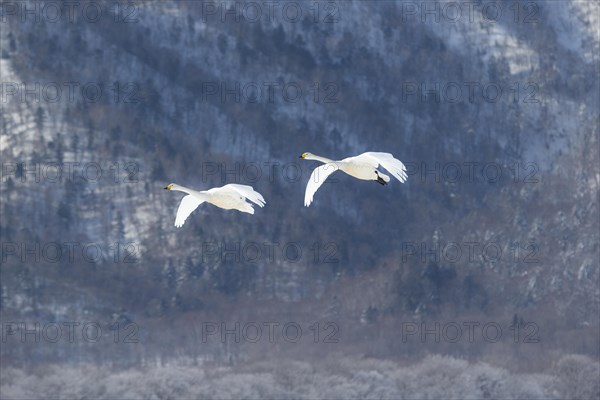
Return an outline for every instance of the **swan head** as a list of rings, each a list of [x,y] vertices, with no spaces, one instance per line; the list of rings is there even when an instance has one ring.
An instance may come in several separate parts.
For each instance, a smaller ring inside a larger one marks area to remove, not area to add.
[[[163,188],[166,190],[171,190],[173,188],[174,184],[172,183],[169,184],[165,187]]]
[[[302,154],[298,157],[304,159],[309,159],[313,156],[312,153],[306,152]]]

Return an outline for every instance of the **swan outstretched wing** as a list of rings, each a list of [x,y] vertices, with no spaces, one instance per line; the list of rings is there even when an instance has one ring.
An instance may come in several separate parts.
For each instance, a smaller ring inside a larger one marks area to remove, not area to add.
[[[181,227],[189,216],[203,201],[198,199],[191,195],[186,195],[182,200],[179,206],[176,217],[175,223],[175,227]]]
[[[332,173],[338,170],[338,165],[331,163],[327,163],[316,168],[312,173],[309,180],[307,185],[305,195],[304,204],[307,208],[312,202],[315,193],[319,188]]]
[[[353,158],[356,160],[363,162],[370,162],[376,168],[380,165],[385,169],[390,172],[393,176],[401,182],[406,181],[407,177],[406,168],[402,162],[389,153],[375,152],[367,152]]]
[[[233,190],[247,199],[261,207],[264,207],[266,203],[262,195],[254,190],[251,186],[236,184],[229,184],[222,187],[223,190],[225,188]]]

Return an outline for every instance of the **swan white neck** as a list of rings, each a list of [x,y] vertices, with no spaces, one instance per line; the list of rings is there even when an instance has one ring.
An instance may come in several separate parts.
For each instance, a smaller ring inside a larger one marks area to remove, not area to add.
[[[178,191],[190,194],[194,190],[181,186],[182,185],[173,184],[170,190],[174,191]]]
[[[324,163],[334,163],[335,161],[330,159],[312,154],[310,155],[308,155],[304,158],[307,160],[313,160],[320,161]]]
[[[173,184],[173,185],[170,190],[174,191],[178,191],[193,195],[199,198],[206,198],[208,197],[206,192],[204,191],[198,191],[181,186],[182,185]]]

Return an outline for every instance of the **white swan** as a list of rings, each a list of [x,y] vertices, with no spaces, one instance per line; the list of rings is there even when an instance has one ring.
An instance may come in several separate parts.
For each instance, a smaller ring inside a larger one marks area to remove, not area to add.
[[[312,173],[306,188],[304,204],[307,207],[311,204],[315,193],[324,182],[328,176],[339,169],[351,176],[363,180],[373,180],[385,186],[391,180],[388,176],[377,170],[379,166],[383,167],[402,183],[407,179],[406,169],[404,165],[401,161],[394,158],[392,154],[377,152],[367,152],[354,157],[350,157],[339,161],[335,161],[306,152],[299,156],[303,159],[321,161],[324,165],[317,167]]]
[[[235,184],[228,184],[224,186],[210,189],[206,191],[197,191],[172,183],[163,188],[166,190],[180,191],[189,194],[183,198],[177,211],[175,223],[175,227],[181,227],[192,212],[203,202],[207,202],[224,209],[233,209],[252,214],[254,214],[254,209],[252,204],[245,201],[249,200],[262,208],[266,203],[262,195],[256,191],[250,186]]]

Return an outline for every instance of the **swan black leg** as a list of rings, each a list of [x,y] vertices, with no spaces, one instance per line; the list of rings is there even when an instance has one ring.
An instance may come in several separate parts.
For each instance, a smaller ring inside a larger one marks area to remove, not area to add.
[[[375,172],[377,176],[377,180],[375,181],[382,185],[387,185],[387,182],[382,178],[378,175],[378,171],[375,171]]]

